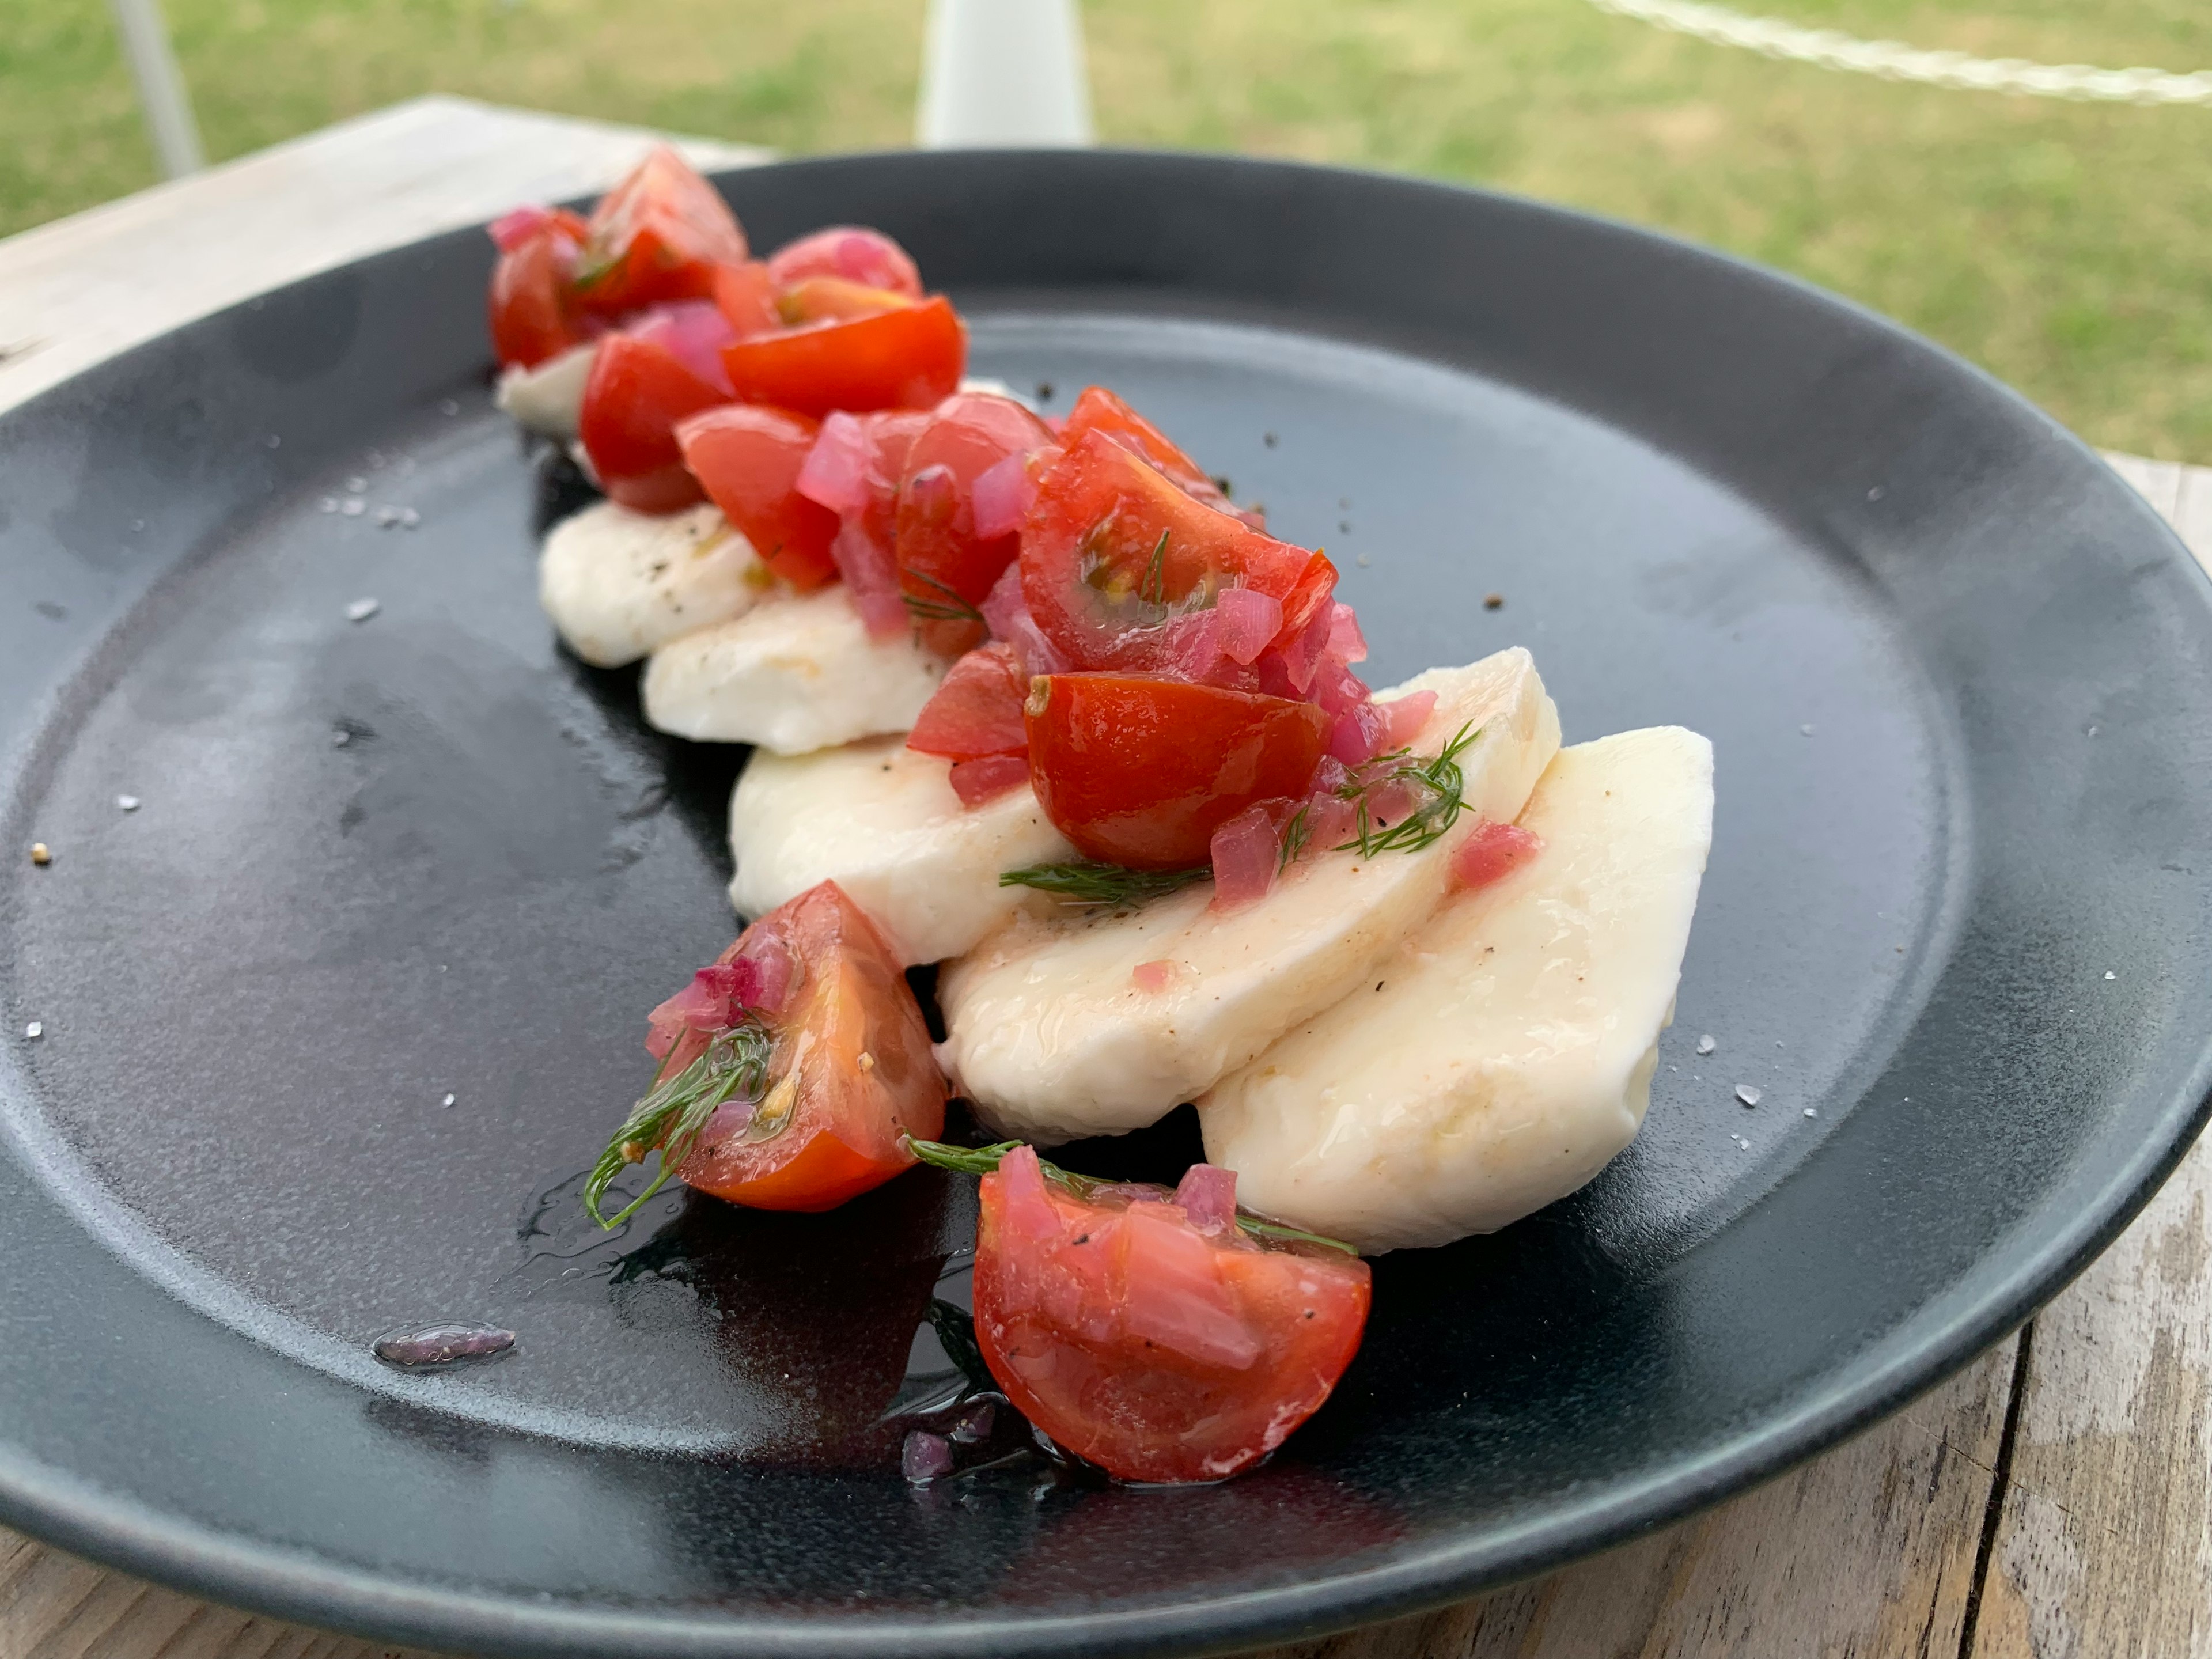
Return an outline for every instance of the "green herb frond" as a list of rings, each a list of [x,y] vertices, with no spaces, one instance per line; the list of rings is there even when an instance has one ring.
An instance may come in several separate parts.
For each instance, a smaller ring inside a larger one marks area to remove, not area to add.
[[[1280,833],[1277,874],[1282,875],[1304,851],[1310,837],[1311,827],[1309,805],[1301,805],[1285,822]]]
[[[994,1172],[1005,1157],[1025,1143],[1011,1139],[980,1148],[960,1147],[945,1143],[919,1139],[902,1136],[902,1144],[921,1162],[956,1173],[981,1176]],[[1243,1231],[1261,1241],[1304,1243],[1329,1248],[1356,1257],[1358,1250],[1349,1243],[1266,1220],[1239,1209],[1236,1222]],[[1043,1176],[1082,1197],[1113,1182],[1066,1170],[1041,1158],[1038,1165]]]
[[[1096,860],[1079,859],[1060,863],[1034,866],[1003,872],[999,878],[1000,886],[1023,885],[1049,893],[1067,904],[1089,907],[1127,908],[1162,896],[1211,877],[1211,867],[1204,866],[1174,871],[1141,871]]]
[[[1428,847],[1449,831],[1465,806],[1463,775],[1457,759],[1480,734],[1480,729],[1465,724],[1437,756],[1417,763],[1408,749],[1394,751],[1369,763],[1365,776],[1339,789],[1338,795],[1356,804],[1355,836],[1333,850],[1356,851],[1370,858],[1386,851],[1412,852]],[[1370,803],[1374,793],[1395,783],[1411,787],[1416,803],[1395,823],[1379,824],[1372,820]]]
[[[698,1137],[718,1107],[734,1097],[757,1098],[764,1092],[774,1036],[759,1020],[750,1018],[717,1034],[705,1052],[676,1075],[661,1079],[634,1108],[592,1169],[582,1192],[586,1210],[603,1227],[611,1229],[628,1218],[662,1187],[696,1146]],[[611,1219],[602,1214],[599,1203],[612,1179],[657,1147],[661,1154],[660,1167],[651,1184]]]
[[[905,579],[922,582],[945,597],[939,599],[902,592],[901,597],[910,613],[917,617],[929,620],[964,621],[983,623],[985,620],[978,608],[950,586],[923,573],[910,570],[902,573]]]
[[[1164,528],[1148,562],[1144,581],[1139,589],[1139,597],[1150,605],[1164,605],[1166,602],[1164,562],[1170,532]]]

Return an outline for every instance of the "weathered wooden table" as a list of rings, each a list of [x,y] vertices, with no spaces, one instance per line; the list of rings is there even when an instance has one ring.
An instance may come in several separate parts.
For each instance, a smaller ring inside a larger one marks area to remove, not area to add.
[[[1446,1610],[1282,1652],[1354,1659],[1445,1659],[1445,1656],[1844,1655],[1989,1659],[2212,1655],[2212,1493],[2207,1399],[2212,1393],[2212,1157],[2201,1144],[2136,1224],[2051,1307],[1945,1386],[1850,1443],[1753,1492],[1600,1558]],[[490,216],[517,201],[582,195],[611,182],[651,138],[637,131],[426,98],[0,242],[0,409],[122,349],[255,292],[422,235]],[[256,1659],[279,1654],[360,1659],[389,1650],[203,1603],[0,1530],[0,1659]],[[2212,569],[2212,470],[2111,457]],[[733,166],[760,153],[702,142],[686,145],[703,166]]]

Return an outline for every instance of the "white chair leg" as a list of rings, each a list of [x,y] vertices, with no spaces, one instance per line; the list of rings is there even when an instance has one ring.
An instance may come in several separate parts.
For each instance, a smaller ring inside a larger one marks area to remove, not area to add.
[[[917,143],[927,149],[1086,146],[1095,142],[1077,0],[930,0],[916,125]]]

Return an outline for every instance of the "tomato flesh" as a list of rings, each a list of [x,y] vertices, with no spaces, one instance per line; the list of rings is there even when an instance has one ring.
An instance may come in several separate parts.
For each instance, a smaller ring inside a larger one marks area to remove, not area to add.
[[[783,407],[819,417],[834,410],[854,412],[895,409],[929,410],[956,391],[965,362],[965,330],[949,302],[940,296],[877,314],[737,340],[721,349],[721,360],[738,399]]]
[[[785,325],[794,327],[826,321],[848,321],[904,308],[917,303],[912,296],[830,276],[808,276],[780,290],[775,301],[779,319]]]
[[[495,353],[502,366],[531,368],[586,341],[594,331],[580,315],[571,299],[570,287],[586,233],[584,220],[564,210],[520,210],[495,223],[492,232],[501,250],[491,282],[489,303],[489,324]]]
[[[923,290],[915,262],[896,241],[876,229],[837,225],[808,234],[777,250],[767,263],[777,284],[786,287],[812,276],[837,277],[872,288],[920,298]]]
[[[976,479],[1008,457],[1050,443],[1051,433],[1032,413],[1008,398],[983,393],[951,396],[939,406],[908,451],[901,480],[895,528],[895,553],[903,593],[915,602],[923,640],[946,655],[957,655],[979,643],[987,631],[981,621],[956,613],[976,611],[1020,549],[1018,531],[983,538],[976,530],[974,495]]]
[[[1100,430],[1087,431],[1044,474],[1019,534],[1023,591],[1036,625],[1078,668],[1156,671],[1172,665],[1179,621],[1212,605],[1225,587],[1245,586],[1279,602],[1283,618],[1273,644],[1281,647],[1297,638],[1331,604],[1335,569],[1322,555],[1274,540],[1197,500],[1162,472]]]
[[[908,748],[959,762],[992,756],[1027,755],[1029,741],[1023,712],[1029,686],[1012,647],[1004,641],[992,641],[967,653],[954,664],[917,718],[906,742]]]
[[[798,966],[785,1005],[771,1021],[775,1040],[765,1092],[750,1109],[723,1107],[676,1172],[688,1186],[755,1208],[811,1212],[830,1209],[903,1171],[915,1161],[902,1138],[933,1139],[942,1130],[946,1090],[920,1008],[895,957],[870,919],[835,883],[824,881],[754,922],[726,957],[758,945],[763,931],[781,939]],[[668,1056],[672,1064],[686,1052],[679,1047]]]
[[[1322,1247],[1262,1245],[1229,1221],[1205,1229],[1167,1189],[1110,1186],[1084,1198],[1043,1175],[1034,1149],[1023,1146],[983,1178],[974,1280],[975,1330],[984,1360],[1012,1404],[1058,1444],[1125,1480],[1167,1482],[1218,1480],[1239,1473],[1277,1446],[1325,1401],[1358,1347],[1370,1301],[1370,1273],[1362,1261]]]
[[[729,404],[685,418],[675,429],[684,463],[726,519],[744,534],[768,568],[803,592],[823,586],[838,574],[830,550],[839,526],[836,514],[797,492],[796,480],[816,440],[819,424],[805,416],[760,405]]]
[[[1083,672],[1040,677],[1032,682],[1024,708],[1031,775],[1040,802],[1055,826],[1086,856],[1137,869],[1182,869],[1207,864],[1214,830],[1258,802],[1297,797],[1308,792],[1330,732],[1330,717],[1314,703],[1156,678]]]
[[[1079,396],[1060,430],[1060,442],[1073,447],[1087,433],[1095,430],[1146,459],[1193,497],[1242,521],[1255,530],[1264,529],[1264,518],[1257,510],[1239,508],[1228,497],[1219,482],[1123,399],[1103,386],[1087,386]]]
[[[605,316],[618,316],[653,304],[682,299],[714,297],[716,267],[745,261],[748,251],[743,230],[720,194],[672,149],[663,145],[652,150],[626,178],[601,199],[589,220],[589,233],[574,283],[583,306]]]
[[[715,271],[712,299],[738,337],[775,331],[782,325],[776,302],[776,285],[764,262],[747,261],[741,264],[721,265]]]
[[[580,409],[579,435],[603,489],[617,502],[641,513],[672,513],[701,498],[700,484],[684,464],[674,428],[684,417],[726,401],[728,394],[685,366],[669,344],[620,332],[606,337],[598,348]]]

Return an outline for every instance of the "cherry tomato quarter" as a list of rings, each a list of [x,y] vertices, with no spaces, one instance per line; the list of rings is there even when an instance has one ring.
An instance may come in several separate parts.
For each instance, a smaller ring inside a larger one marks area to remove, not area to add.
[[[986,633],[978,609],[1020,548],[1017,531],[983,538],[975,525],[975,489],[977,478],[1007,458],[1051,442],[1051,434],[1033,414],[1009,398],[987,394],[955,395],[939,404],[906,454],[896,517],[894,552],[904,594],[910,602],[926,641],[945,654],[955,656],[979,643]]]
[[[1137,869],[1184,869],[1207,864],[1214,830],[1259,802],[1304,796],[1308,791],[1328,737],[1331,719],[1314,703],[1158,678],[1082,672],[1036,678],[1024,705],[1031,775],[1040,802],[1054,823],[1085,856]]]
[[[1191,495],[1257,530],[1264,530],[1264,517],[1256,510],[1239,508],[1229,498],[1221,483],[1131,405],[1107,388],[1095,385],[1085,388],[1079,396],[1061,428],[1061,442],[1072,446],[1094,429],[1147,460]]]
[[[748,252],[743,230],[720,194],[672,149],[663,145],[651,151],[631,173],[602,198],[589,220],[588,236],[576,274],[576,291],[584,307],[605,316],[619,316],[653,304],[682,299],[714,297],[717,267],[744,262]]]
[[[883,233],[865,228],[838,226],[812,233],[778,249],[767,262],[778,286],[788,286],[811,276],[831,276],[919,299],[923,291],[917,267],[905,250]]]
[[[761,405],[726,404],[689,416],[675,428],[683,461],[726,518],[744,535],[768,568],[803,592],[820,587],[837,576],[830,547],[838,531],[838,516],[796,491],[795,483],[818,433],[818,423],[808,416]]]
[[[1279,1445],[1325,1401],[1360,1346],[1371,1295],[1370,1272],[1358,1258],[1320,1246],[1262,1244],[1230,1221],[1201,1223],[1167,1189],[1106,1186],[1083,1196],[1044,1175],[1034,1149],[1022,1146],[983,1177],[974,1280],[975,1330],[984,1360],[1012,1403],[1058,1444],[1127,1480],[1170,1482],[1220,1480],[1245,1469]]]
[[[597,330],[582,318],[572,298],[571,286],[585,234],[584,221],[565,210],[519,210],[494,224],[493,234],[501,251],[491,280],[489,301],[489,324],[495,353],[502,366],[532,368],[585,341]]]
[[[601,340],[583,393],[578,433],[600,483],[611,498],[635,511],[658,514],[675,511],[701,498],[701,487],[684,463],[674,428],[684,417],[727,401],[727,393],[693,373],[665,344],[618,332]]]
[[[937,755],[958,762],[1000,756],[1026,756],[1029,743],[1023,710],[1029,686],[1010,644],[993,641],[967,653],[956,661],[921,711],[908,737],[907,746],[919,752]]]
[[[965,330],[949,302],[940,296],[879,314],[737,340],[722,349],[723,364],[739,400],[772,404],[820,417],[834,410],[854,412],[896,409],[930,410],[956,390],[965,362]]]
[[[722,265],[716,269],[711,298],[738,337],[775,331],[783,325],[776,305],[776,285],[764,262],[747,261],[741,264]]]

